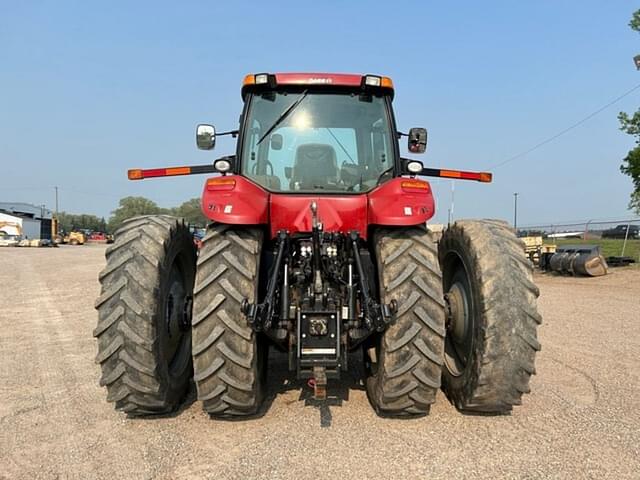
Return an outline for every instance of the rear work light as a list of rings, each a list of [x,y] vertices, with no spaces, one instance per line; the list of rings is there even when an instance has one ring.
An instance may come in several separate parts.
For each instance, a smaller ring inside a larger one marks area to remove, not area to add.
[[[243,86],[254,85],[265,85],[269,83],[271,75],[264,73],[257,74],[252,74],[246,75],[243,81]],[[274,80],[275,83],[275,77]]]
[[[381,87],[381,77],[371,75],[367,75],[366,77],[365,75],[365,85],[377,87]]]
[[[255,77],[255,84],[259,85],[268,83],[268,74],[264,73],[262,74],[256,74]]]
[[[363,82],[365,86],[374,87],[393,88],[393,84],[392,80],[388,77],[383,77],[376,75],[365,75],[363,78]]]

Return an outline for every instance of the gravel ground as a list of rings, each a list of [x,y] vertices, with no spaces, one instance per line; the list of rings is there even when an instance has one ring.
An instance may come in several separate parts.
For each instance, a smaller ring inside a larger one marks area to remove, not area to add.
[[[542,293],[539,304],[545,322],[538,332],[544,348],[537,358],[537,375],[532,380],[532,392],[510,417],[462,416],[440,395],[429,417],[412,420],[379,419],[370,407],[355,372],[352,377],[329,387],[333,397],[327,406],[315,404],[307,387],[286,381],[284,357],[272,354],[268,406],[263,417],[247,421],[226,422],[209,420],[191,394],[183,409],[172,417],[130,421],[105,402],[106,391],[98,386],[99,368],[93,361],[97,348],[91,334],[97,319],[92,305],[98,294],[97,274],[103,265],[104,246],[62,247],[55,249],[0,248],[0,422],[0,478],[218,478],[306,478],[331,476],[357,478],[640,478],[640,269],[615,270],[606,277],[590,279],[537,276]]]

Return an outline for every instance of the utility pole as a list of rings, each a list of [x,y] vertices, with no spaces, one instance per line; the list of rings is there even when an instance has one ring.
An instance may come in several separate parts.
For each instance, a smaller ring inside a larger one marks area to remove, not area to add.
[[[54,187],[55,191],[55,206],[56,218],[58,218],[58,186],[56,186]]]
[[[514,196],[514,220],[513,225],[514,223],[514,229],[517,235],[517,215],[518,195],[519,195],[517,192],[513,194]]]
[[[454,210],[455,192],[455,182],[451,180],[451,200],[450,207],[448,213],[448,225],[450,225],[453,221]]]

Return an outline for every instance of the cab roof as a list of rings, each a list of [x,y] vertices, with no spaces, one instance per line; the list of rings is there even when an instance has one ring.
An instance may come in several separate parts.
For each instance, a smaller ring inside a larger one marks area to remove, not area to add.
[[[242,96],[244,100],[248,91],[264,89],[274,89],[280,86],[302,86],[325,87],[350,87],[356,89],[377,89],[384,90],[393,97],[394,89],[392,80],[388,77],[378,75],[364,74],[326,73],[308,73],[300,72],[298,73],[267,73],[249,74],[245,76],[242,87]]]

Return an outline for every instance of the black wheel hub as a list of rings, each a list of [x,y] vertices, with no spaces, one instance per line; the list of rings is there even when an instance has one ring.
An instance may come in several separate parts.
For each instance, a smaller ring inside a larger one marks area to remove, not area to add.
[[[470,289],[464,271],[459,270],[453,278],[448,291],[445,295],[447,315],[446,321],[445,362],[450,373],[455,376],[459,376],[463,374],[469,362],[473,346],[473,316]]]
[[[162,340],[162,348],[170,370],[175,359],[180,355],[180,351],[185,339],[185,332],[189,329],[191,322],[192,301],[185,288],[183,276],[177,264],[174,263],[171,269],[164,309],[164,334]]]
[[[184,304],[181,320],[179,327],[182,332],[188,331],[191,326],[192,321],[193,299],[192,295],[188,295],[185,299]]]

